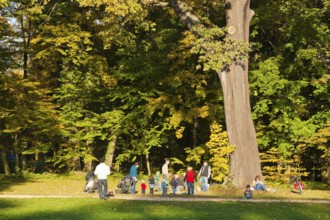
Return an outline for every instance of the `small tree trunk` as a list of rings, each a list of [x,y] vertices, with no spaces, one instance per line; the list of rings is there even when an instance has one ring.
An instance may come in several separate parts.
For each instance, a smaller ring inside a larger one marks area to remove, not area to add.
[[[257,145],[256,134],[252,119],[248,83],[248,61],[242,61],[239,63],[235,63],[230,66],[229,70],[217,72],[221,82],[224,97],[224,101],[226,124],[228,135],[230,145],[235,145],[236,149],[231,158],[231,162],[230,173],[233,177],[233,186],[242,187],[251,182],[256,175],[261,175],[261,170],[259,154]],[[226,0],[226,13],[228,33],[226,37],[239,41],[249,42],[249,25],[254,12],[249,8],[250,2],[249,0]]]
[[[89,172],[87,171],[92,171],[92,161],[87,161],[89,162],[85,162],[84,167],[84,171]]]
[[[148,175],[149,177],[151,174],[151,170],[149,158],[149,153],[146,153],[146,163]]]
[[[81,169],[80,157],[78,156],[74,156],[72,160],[73,170],[74,171],[82,170]]]
[[[15,173],[18,174],[19,174],[20,170],[19,159],[19,144],[18,135],[19,134],[15,133],[14,142],[15,159]]]
[[[27,156],[23,154],[22,155],[22,169],[23,171],[27,170]],[[23,142],[22,144],[22,147],[25,146],[24,149],[21,150],[23,151],[28,148],[28,143],[26,142],[25,141],[23,146]],[[31,145],[33,144],[31,143],[30,143]],[[35,167],[32,168],[35,169]]]
[[[114,154],[116,146],[117,137],[116,135],[112,135],[108,144],[108,145],[105,157],[107,163],[110,168],[111,169],[113,162]]]
[[[196,148],[197,146],[197,141],[198,127],[198,123],[197,119],[195,119],[193,129],[193,148]]]
[[[10,169],[7,158],[7,153],[6,155],[5,149],[1,149],[1,158],[4,169],[4,173],[5,175],[9,175],[11,174]]]

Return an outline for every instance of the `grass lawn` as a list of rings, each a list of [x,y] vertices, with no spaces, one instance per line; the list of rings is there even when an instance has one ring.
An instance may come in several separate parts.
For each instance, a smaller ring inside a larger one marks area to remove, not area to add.
[[[38,199],[0,199],[0,220],[20,220],[31,219],[35,220],[42,219],[68,219],[72,220],[77,219],[81,220],[86,219],[92,220],[95,219],[123,219],[127,220],[136,219],[209,219],[239,219],[243,220],[266,219],[288,219],[292,220],[296,219],[303,220],[330,219],[330,204],[309,204],[287,203],[266,203],[234,202],[169,202],[133,201],[115,200],[101,201],[97,199],[90,198],[66,199],[58,199],[40,198]]]
[[[84,184],[85,186],[84,174],[82,173],[78,175],[62,175],[38,174],[16,177],[17,176],[6,177],[0,174],[0,194],[13,195],[56,195],[60,196],[62,195],[90,197],[96,196],[96,194],[87,194],[83,192]],[[330,199],[330,188],[328,185],[311,183],[307,183],[304,191],[302,195],[293,193],[286,187],[273,187],[277,190],[275,193],[267,192],[254,192],[254,199],[299,199]],[[198,196],[232,198],[242,198],[243,190],[237,189],[226,189],[220,186],[212,186],[208,193],[204,193],[200,192],[195,194]],[[115,190],[120,178],[111,176],[109,179],[109,190]],[[141,190],[139,188],[140,181],[137,185],[137,190]]]

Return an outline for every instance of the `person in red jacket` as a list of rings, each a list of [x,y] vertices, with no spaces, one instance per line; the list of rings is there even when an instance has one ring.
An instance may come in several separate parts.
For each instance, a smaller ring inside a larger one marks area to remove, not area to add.
[[[196,179],[195,177],[195,173],[192,167],[190,165],[187,169],[184,179],[187,183],[188,193],[188,195],[194,195],[194,183]]]
[[[142,180],[141,184],[142,194],[146,194],[145,193],[147,187],[144,180]]]

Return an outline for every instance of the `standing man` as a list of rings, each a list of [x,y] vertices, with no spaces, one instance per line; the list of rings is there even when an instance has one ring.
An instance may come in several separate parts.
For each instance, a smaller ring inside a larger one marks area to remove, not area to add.
[[[208,191],[208,179],[210,178],[211,174],[211,167],[209,166],[207,161],[204,161],[203,165],[200,170],[199,172],[200,182],[201,186],[203,191],[206,192]]]
[[[110,176],[110,170],[109,166],[108,166],[103,162],[105,162],[105,158],[103,157],[99,159],[100,163],[96,168],[94,174],[97,175],[98,179],[99,194],[99,198],[105,200],[107,199],[106,196],[108,188],[107,177],[109,174]]]
[[[137,181],[137,168],[139,167],[139,163],[137,161],[135,164],[131,166],[130,171],[130,177],[132,180],[131,190],[131,194],[135,194],[136,193],[136,189],[135,189]]]
[[[168,165],[170,164],[170,160],[169,159],[165,159],[165,163],[162,167],[162,177],[164,178],[168,178],[169,173],[168,170]]]

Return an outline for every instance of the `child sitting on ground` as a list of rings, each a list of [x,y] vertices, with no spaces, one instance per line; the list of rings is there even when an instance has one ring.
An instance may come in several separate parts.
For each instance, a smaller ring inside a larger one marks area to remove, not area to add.
[[[147,187],[144,180],[142,180],[141,183],[142,194],[146,194],[145,193]]]
[[[248,186],[247,184],[246,189],[244,193],[244,198],[247,199],[252,199],[253,193],[249,184]]]

